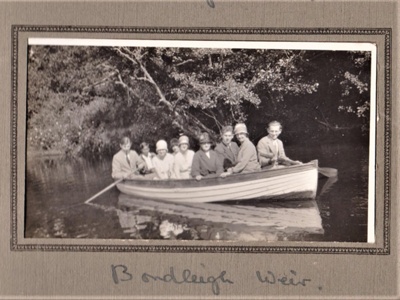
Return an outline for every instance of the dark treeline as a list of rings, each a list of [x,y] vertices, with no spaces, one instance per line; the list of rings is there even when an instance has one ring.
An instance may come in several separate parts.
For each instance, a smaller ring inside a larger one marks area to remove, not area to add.
[[[134,47],[29,46],[28,63],[28,137],[29,149],[60,151],[68,155],[109,154],[117,150],[119,138],[127,134],[138,144],[144,140],[154,145],[159,138],[169,139],[181,133],[188,134],[194,141],[199,132],[206,131],[216,138],[222,125],[245,122],[250,132],[250,138],[255,142],[265,134],[266,122],[277,119],[284,124],[283,141],[291,143],[329,141],[360,142],[368,139],[370,76],[370,52],[348,51],[308,51],[293,50],[162,48]]]

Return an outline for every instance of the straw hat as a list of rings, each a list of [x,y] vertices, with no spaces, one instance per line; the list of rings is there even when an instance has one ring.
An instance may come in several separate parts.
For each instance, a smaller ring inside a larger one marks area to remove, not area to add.
[[[211,140],[208,133],[206,132],[205,132],[201,134],[199,138],[199,143],[202,144],[207,143],[211,143]]]
[[[179,145],[184,144],[188,144],[189,146],[189,138],[187,136],[183,135],[181,137],[180,135],[179,141]]]
[[[167,142],[164,140],[159,140],[156,144],[156,151],[158,152],[160,150],[164,150],[168,151],[168,149]]]
[[[240,123],[236,124],[234,131],[235,135],[241,133],[249,134],[248,133],[247,128],[245,124],[243,123]]]

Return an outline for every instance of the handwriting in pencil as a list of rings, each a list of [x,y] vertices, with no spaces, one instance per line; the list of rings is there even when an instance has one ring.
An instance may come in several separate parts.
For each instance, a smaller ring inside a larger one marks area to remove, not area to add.
[[[293,270],[290,270],[290,275],[288,276],[285,274],[281,275],[277,275],[271,271],[267,271],[267,275],[266,276],[262,276],[260,271],[256,271],[256,275],[258,280],[263,283],[274,285],[275,284],[281,284],[287,286],[291,285],[294,286],[306,286],[306,282],[311,282],[311,279],[304,279],[296,278],[297,274],[297,272]]]
[[[221,284],[233,284],[234,282],[227,278],[227,271],[221,271],[217,276],[211,275],[200,275],[196,274],[189,269],[184,269],[181,274],[175,271],[174,267],[170,267],[168,272],[166,274],[158,275],[151,274],[147,272],[142,273],[141,278],[142,282],[146,283],[157,282],[157,281],[167,283],[175,284],[179,285],[184,284],[189,284],[210,285],[212,293],[215,295],[219,295],[220,293]],[[111,265],[112,273],[112,277],[115,284],[118,284],[125,281],[130,281],[133,279],[133,275],[129,272],[128,273],[128,268],[124,265]]]

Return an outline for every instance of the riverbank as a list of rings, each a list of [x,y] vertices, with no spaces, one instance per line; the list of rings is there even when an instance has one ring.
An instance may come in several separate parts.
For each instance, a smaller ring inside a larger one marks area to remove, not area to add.
[[[52,150],[28,149],[27,152],[27,157],[33,159],[39,158],[43,158],[52,157],[50,158],[64,157],[66,156],[65,152],[64,152],[60,150]]]

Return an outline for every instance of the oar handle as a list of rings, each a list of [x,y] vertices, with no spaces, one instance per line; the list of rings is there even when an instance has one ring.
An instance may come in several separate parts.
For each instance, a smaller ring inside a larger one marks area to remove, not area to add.
[[[127,178],[128,177],[136,172],[136,171],[137,170],[133,171],[126,176],[120,179],[119,179],[102,190],[85,201],[84,203],[87,204],[89,203],[96,198],[116,185]]]
[[[119,183],[120,182],[124,180],[126,178],[122,178],[118,180],[108,186],[96,194],[91,197],[91,198],[88,199],[83,203],[87,204],[89,203],[96,198],[105,192],[109,190]]]

